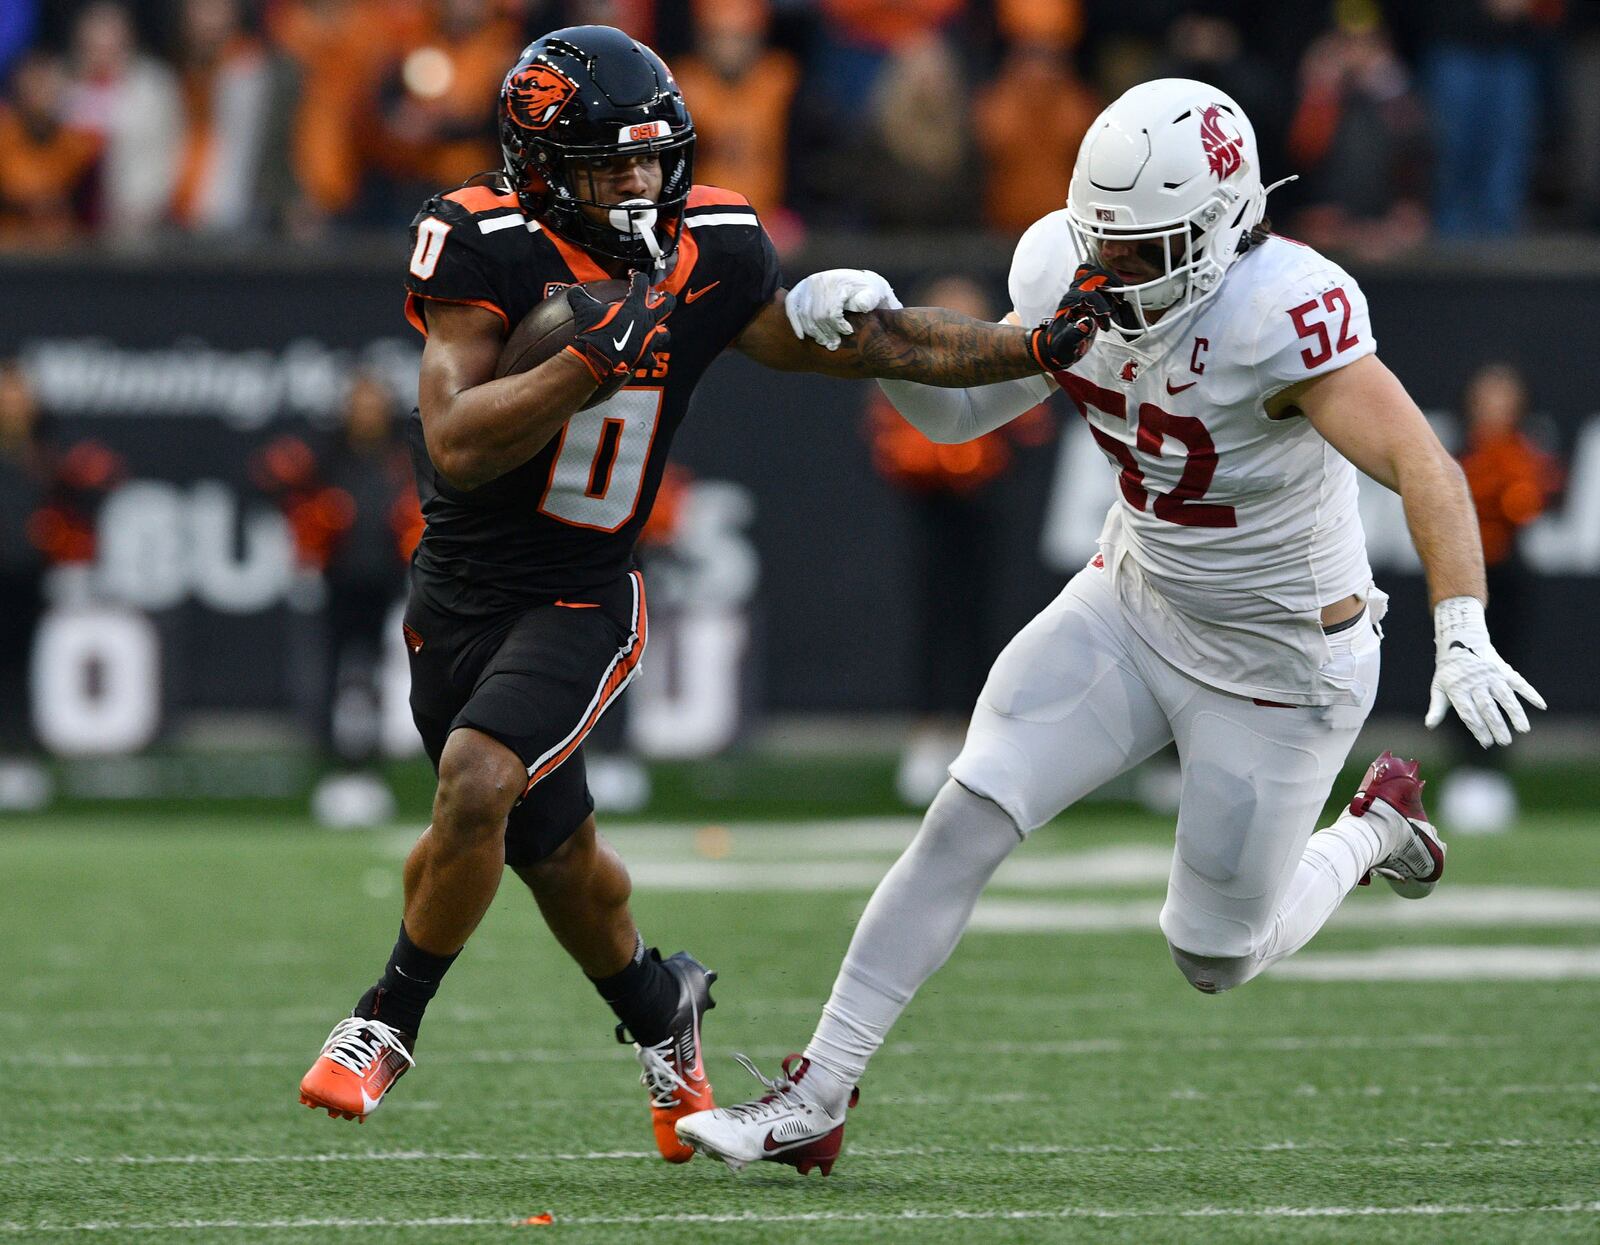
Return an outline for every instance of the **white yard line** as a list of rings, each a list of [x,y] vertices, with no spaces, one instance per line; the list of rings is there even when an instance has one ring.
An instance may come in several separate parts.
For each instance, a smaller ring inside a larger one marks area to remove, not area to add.
[[[1520,946],[1468,946],[1401,946],[1347,954],[1309,953],[1287,959],[1273,970],[1276,977],[1316,981],[1544,981],[1600,978],[1600,947]]]
[[[1551,927],[1600,925],[1600,890],[1517,887],[1465,886],[1442,889],[1424,901],[1408,901],[1380,894],[1355,896],[1338,909],[1329,926],[1336,928],[1374,928],[1434,926],[1467,928],[1512,926]],[[1098,902],[1023,900],[992,898],[980,901],[968,928],[990,932],[1027,933],[1156,931],[1161,900]]]
[[[884,1049],[893,1054],[930,1053],[985,1056],[1038,1057],[1184,1051],[1302,1051],[1482,1048],[1510,1044],[1514,1035],[1407,1034],[1387,1036],[1313,1034],[1257,1038],[1205,1037],[1138,1040],[1094,1038],[1035,1041],[943,1042],[937,1043],[889,1042]],[[83,1053],[54,1051],[0,1052],[0,1066],[79,1069],[276,1067],[304,1061],[304,1051],[282,1053],[244,1052],[210,1055],[162,1053]],[[438,1065],[479,1065],[565,1063],[615,1063],[621,1065],[630,1062],[624,1050],[598,1047],[584,1050],[547,1049],[428,1051],[423,1062]],[[747,1052],[757,1058],[781,1058],[789,1047],[756,1045]]]
[[[628,860],[665,859],[701,854],[696,841],[703,845],[709,832],[720,849],[734,854],[776,858],[799,846],[809,855],[850,856],[873,855],[894,857],[912,840],[921,822],[916,815],[818,820],[768,821],[667,821],[612,824],[604,832]],[[377,832],[374,843],[380,855],[402,859],[410,853],[422,828]]]
[[[1244,1220],[1512,1216],[1541,1214],[1600,1215],[1600,1201],[1549,1203],[1521,1206],[1479,1203],[1429,1204],[1399,1206],[1277,1206],[1273,1207],[1121,1208],[1069,1207],[1054,1209],[1017,1209],[875,1212],[824,1211],[771,1214],[756,1212],[559,1216],[553,1222],[569,1226],[669,1226],[683,1224],[882,1223],[904,1222],[1239,1219]],[[0,1220],[0,1233],[15,1234],[237,1230],[376,1229],[430,1229],[489,1226],[518,1226],[527,1221],[511,1217],[454,1216],[425,1218],[363,1218],[197,1219],[154,1221],[95,1221],[27,1224]]]
[[[848,1153],[859,1160],[963,1154],[995,1154],[1015,1156],[1126,1156],[1180,1154],[1267,1154],[1305,1151],[1359,1156],[1404,1151],[1521,1151],[1566,1150],[1600,1147],[1600,1138],[1523,1139],[1515,1138],[1422,1141],[1406,1138],[1394,1138],[1360,1144],[1286,1140],[1254,1144],[1173,1143],[1136,1146],[1121,1144],[995,1144],[962,1148],[938,1146],[890,1148],[854,1147]],[[489,1153],[474,1151],[401,1150],[264,1155],[0,1155],[0,1166],[234,1166],[416,1162],[449,1164],[514,1163],[518,1164],[659,1161],[657,1151],[620,1151]]]
[[[805,844],[805,859],[796,859],[794,844],[785,844],[784,856],[750,860],[708,859],[686,848],[669,857],[651,858],[623,853],[636,886],[643,890],[745,892],[848,892],[874,889],[889,868],[891,857],[872,859],[820,858]],[[991,884],[998,890],[1054,890],[1164,883],[1170,872],[1171,851],[1151,846],[1121,846],[1067,854],[1029,854],[1025,849],[1004,863]]]
[[[1391,1097],[1469,1097],[1480,1099],[1490,1096],[1537,1096],[1568,1097],[1600,1094],[1600,1081],[1556,1084],[1458,1085],[1431,1082],[1418,1085],[1345,1085],[1326,1087],[1304,1084],[1287,1092],[1294,1098],[1344,1097],[1386,1098]],[[1286,1093],[1280,1086],[1266,1085],[1254,1090],[1201,1091],[1190,1087],[1172,1091],[1169,1096],[1178,1101],[1225,1101],[1237,1099],[1282,1098]]]

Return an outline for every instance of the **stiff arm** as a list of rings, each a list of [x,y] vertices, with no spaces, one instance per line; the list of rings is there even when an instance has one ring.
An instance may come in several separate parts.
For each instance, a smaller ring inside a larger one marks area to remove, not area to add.
[[[834,350],[795,336],[782,309],[786,292],[780,289],[735,341],[735,348],[761,364],[782,371],[803,371],[844,378],[902,380],[946,388],[958,388],[1040,376],[1040,367],[1029,349],[1028,332],[1016,325],[988,323],[942,308],[879,309],[849,316],[855,330]]]

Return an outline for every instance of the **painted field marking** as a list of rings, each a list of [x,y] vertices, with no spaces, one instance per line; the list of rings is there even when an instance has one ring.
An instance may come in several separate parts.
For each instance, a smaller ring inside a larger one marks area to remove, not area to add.
[[[845,892],[873,890],[888,870],[890,857],[871,859],[819,858],[806,846],[807,859],[707,860],[684,850],[664,859],[626,857],[630,874],[640,889],[663,891],[816,892]],[[1031,855],[1024,851],[1010,858],[998,870],[991,885],[999,890],[1053,890],[1165,883],[1170,871],[1171,851],[1150,846],[1119,846],[1076,853]]]
[[[1520,946],[1467,946],[1390,947],[1366,952],[1341,954],[1311,953],[1292,957],[1273,967],[1273,976],[1314,981],[1507,981],[1600,979],[1600,947]]]
[[[1512,1205],[1473,1203],[1390,1206],[1278,1206],[1274,1207],[1120,1208],[1073,1207],[1042,1209],[869,1212],[825,1211],[767,1214],[757,1212],[587,1216],[559,1216],[554,1223],[575,1226],[635,1226],[693,1224],[865,1223],[990,1221],[1239,1219],[1243,1220],[1511,1216],[1544,1214],[1589,1215],[1600,1213],[1600,1201]],[[455,1227],[520,1226],[524,1220],[513,1217],[454,1216],[425,1218],[360,1218],[198,1219],[155,1221],[95,1221],[27,1224],[0,1220],[0,1233],[15,1234],[237,1230],[376,1229],[434,1229]]]
[[[1600,1081],[1558,1084],[1501,1085],[1491,1087],[1429,1083],[1418,1085],[1389,1086],[1376,1084],[1324,1087],[1305,1084],[1288,1091],[1289,1096],[1297,1098],[1338,1097],[1388,1098],[1399,1097],[1469,1097],[1480,1099],[1489,1096],[1548,1096],[1568,1098],[1580,1095],[1600,1095]],[[1237,1099],[1282,1098],[1285,1092],[1278,1086],[1263,1086],[1254,1090],[1203,1091],[1191,1088],[1173,1090],[1169,1096],[1178,1101],[1225,1101]]]
[[[911,841],[920,825],[919,816],[893,816],[818,820],[763,821],[664,821],[617,824],[607,827],[606,834],[630,864],[652,858],[670,860],[696,854],[695,841],[707,828],[723,831],[728,836],[724,841],[734,854],[769,858],[800,843],[808,855],[852,856],[873,855],[894,857]],[[410,853],[422,828],[378,832],[373,844],[379,855],[402,859]]]
[[[1557,889],[1528,887],[1462,886],[1440,891],[1425,901],[1408,901],[1396,897],[1358,896],[1340,907],[1329,924],[1335,928],[1440,927],[1476,928],[1501,926],[1552,927],[1600,925],[1600,890]],[[1156,931],[1162,901],[1060,902],[997,898],[980,900],[968,929],[990,932],[1027,933]]]
[[[1094,1038],[1033,1041],[945,1042],[938,1043],[888,1042],[884,1048],[892,1054],[931,1053],[1004,1056],[1057,1056],[1186,1051],[1301,1051],[1483,1048],[1510,1045],[1514,1037],[1504,1033],[1479,1035],[1445,1034],[1408,1034],[1376,1037],[1365,1035],[1289,1035],[1259,1038],[1198,1037],[1135,1041],[1113,1038]],[[160,1053],[88,1053],[54,1051],[0,1052],[0,1066],[75,1069],[280,1067],[304,1062],[304,1051],[281,1053],[245,1052],[211,1055]],[[429,1065],[479,1065],[563,1063],[628,1063],[626,1051],[601,1049],[571,1050],[567,1049],[428,1051]],[[789,1046],[755,1046],[746,1052],[759,1059],[778,1059],[789,1053]]]
[[[1123,1144],[992,1144],[973,1147],[922,1146],[889,1148],[853,1147],[849,1152],[853,1158],[878,1159],[966,1154],[994,1154],[1016,1156],[1094,1155],[1121,1156],[1185,1154],[1266,1154],[1307,1151],[1359,1156],[1411,1151],[1558,1150],[1600,1147],[1600,1138],[1425,1140],[1393,1138],[1359,1144],[1286,1140],[1252,1144],[1175,1143],[1134,1146]],[[422,1162],[447,1164],[512,1163],[522,1164],[639,1161],[660,1161],[656,1151],[618,1151],[501,1153],[407,1150],[261,1155],[0,1155],[0,1166],[234,1166]]]
[[[625,859],[638,887],[676,891],[744,890],[749,891],[852,891],[874,888],[892,862],[913,838],[920,823],[915,816],[817,821],[716,823],[728,856],[709,858],[696,847],[709,823],[648,823],[619,826],[607,832]],[[1121,844],[1065,853],[1037,853],[1026,847],[1002,865],[993,884],[997,887],[1028,890],[1163,883],[1169,875],[1172,848],[1155,844]],[[402,859],[413,847],[416,835],[384,833],[377,841],[381,855]]]

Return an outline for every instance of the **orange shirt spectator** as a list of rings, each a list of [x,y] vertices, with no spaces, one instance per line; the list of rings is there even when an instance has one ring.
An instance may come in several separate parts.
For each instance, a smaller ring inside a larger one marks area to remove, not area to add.
[[[92,134],[66,125],[62,120],[67,80],[59,61],[33,53],[15,71],[13,100],[0,107],[0,236],[35,242],[58,241],[72,236],[83,223],[77,201],[98,157],[99,144]]]
[[[1063,48],[1075,47],[1084,32],[1083,0],[997,0],[997,25],[1002,38],[1011,43],[1041,43]]]
[[[1061,54],[1050,45],[1023,44],[1009,52],[997,77],[979,92],[974,113],[975,135],[985,159],[985,222],[995,230],[1015,235],[1044,215],[1064,205],[1080,141],[1101,108],[1096,95],[1073,75]]]
[[[696,5],[696,51],[679,59],[674,69],[696,126],[695,178],[698,182],[723,186],[745,194],[759,211],[770,213],[783,206],[788,125],[791,108],[800,72],[792,57],[765,44],[769,14],[764,0],[721,0]]]
[[[324,214],[336,215],[350,208],[356,199],[365,160],[366,128],[372,124],[379,84],[390,67],[400,62],[406,49],[424,45],[432,23],[420,0],[279,0],[267,12],[267,29],[275,44],[297,63],[301,79],[293,126],[291,157],[296,181],[312,207]]]
[[[934,33],[965,10],[967,0],[824,0],[822,7],[826,19],[836,34],[850,41],[887,50],[920,36]]]
[[[1486,564],[1493,567],[1511,557],[1518,531],[1542,514],[1557,488],[1559,476],[1552,459],[1520,432],[1509,431],[1477,439],[1460,462],[1471,492],[1479,520]]]
[[[951,444],[933,442],[906,420],[883,393],[875,391],[868,407],[866,429],[875,468],[887,482],[909,493],[972,496],[1005,472],[1013,462],[1016,448],[1043,445],[1055,435],[1054,423],[1043,404],[1033,408],[1001,428],[969,441]],[[946,307],[984,321],[993,314],[981,289],[965,277],[938,279],[917,294],[917,305]]]
[[[435,187],[453,186],[480,172],[501,167],[503,159],[493,125],[499,89],[521,46],[518,28],[486,0],[439,0],[436,22],[415,45],[407,49],[387,87],[391,97],[385,102],[370,158],[393,177]]]
[[[180,224],[193,229],[236,230],[249,226],[258,209],[256,194],[270,106],[270,77],[266,50],[244,31],[237,0],[188,0],[184,3],[180,73],[187,132],[174,196],[173,215]]]
[[[1556,461],[1533,444],[1519,428],[1528,401],[1521,377],[1510,367],[1495,364],[1479,371],[1468,384],[1463,408],[1468,425],[1466,450],[1460,460],[1478,516],[1486,566],[1492,569],[1512,562],[1520,530],[1540,515],[1561,486],[1561,473]]]

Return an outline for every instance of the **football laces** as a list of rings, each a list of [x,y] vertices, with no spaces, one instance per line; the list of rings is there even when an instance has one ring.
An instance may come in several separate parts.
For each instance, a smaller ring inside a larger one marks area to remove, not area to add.
[[[667,1109],[676,1105],[676,1094],[679,1089],[686,1091],[690,1088],[687,1082],[672,1066],[668,1058],[673,1049],[673,1039],[669,1037],[659,1043],[647,1046],[641,1045],[639,1051],[644,1071],[641,1076],[641,1083],[650,1091],[653,1105]]]
[[[322,1051],[325,1057],[359,1075],[363,1075],[366,1069],[379,1058],[385,1048],[396,1051],[408,1066],[414,1066],[415,1060],[391,1027],[381,1023],[353,1016],[338,1023]]]
[[[752,1121],[801,1110],[801,1105],[789,1094],[794,1087],[794,1082],[786,1077],[770,1079],[763,1075],[751,1060],[741,1053],[735,1053],[734,1058],[769,1091],[759,1099],[724,1109],[729,1116]]]

